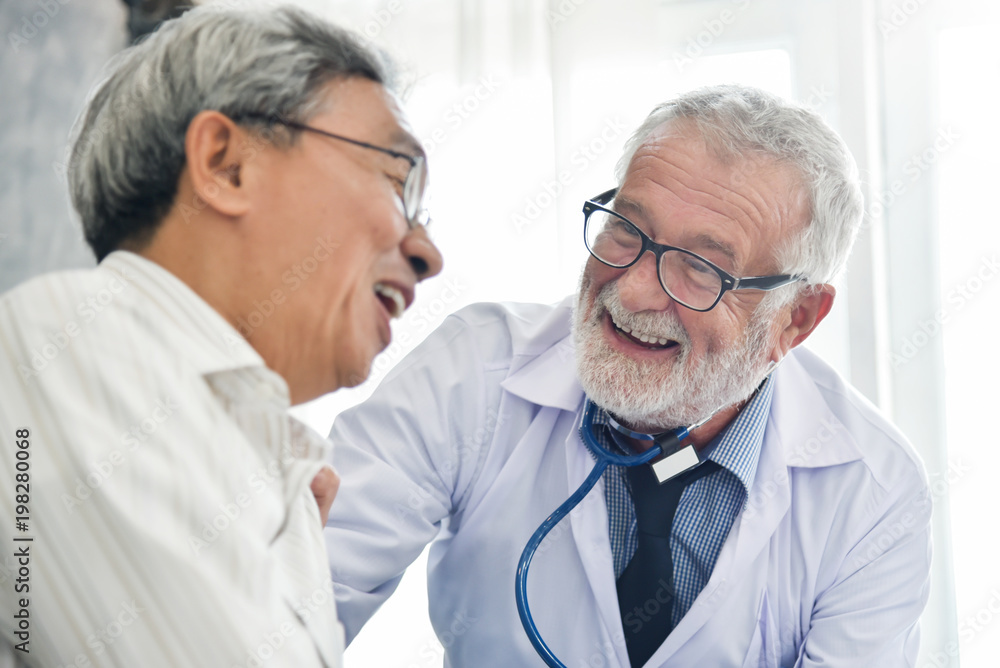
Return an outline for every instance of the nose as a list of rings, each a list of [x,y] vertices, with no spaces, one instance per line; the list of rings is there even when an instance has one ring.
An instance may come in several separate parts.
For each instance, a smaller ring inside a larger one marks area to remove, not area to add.
[[[439,274],[443,266],[443,259],[439,250],[429,237],[425,227],[419,226],[409,232],[403,240],[402,249],[419,281],[426,279]]]
[[[659,282],[655,255],[651,252],[646,252],[636,263],[624,270],[624,272],[617,280],[619,296],[624,307],[633,312],[650,311],[664,311],[673,304],[673,300],[664,290]]]

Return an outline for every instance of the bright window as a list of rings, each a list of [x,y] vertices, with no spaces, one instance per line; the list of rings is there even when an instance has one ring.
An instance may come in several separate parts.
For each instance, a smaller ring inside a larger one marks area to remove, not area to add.
[[[959,638],[964,666],[994,666],[1000,651],[1000,578],[996,577],[1000,553],[991,511],[996,507],[997,492],[992,477],[1000,468],[1000,444],[992,418],[996,416],[997,380],[1000,376],[1000,356],[997,352],[997,333],[1000,329],[1000,230],[994,210],[996,189],[1000,179],[1000,129],[996,115],[1000,99],[995,83],[983,73],[1000,73],[1000,45],[996,25],[945,29],[939,41],[940,93],[940,116],[945,133],[940,141],[939,221],[941,293],[945,371],[946,416],[950,470],[946,477],[950,495]]]

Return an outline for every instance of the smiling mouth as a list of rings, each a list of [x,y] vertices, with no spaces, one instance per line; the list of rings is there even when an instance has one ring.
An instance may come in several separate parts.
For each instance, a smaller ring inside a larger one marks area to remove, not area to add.
[[[405,297],[401,291],[390,285],[381,282],[375,284],[374,290],[377,297],[386,309],[392,319],[396,319],[401,317],[406,307],[406,302]]]
[[[637,330],[634,330],[617,322],[612,315],[608,313],[609,318],[617,334],[623,338],[639,346],[652,350],[664,350],[672,348],[678,345],[677,341],[660,337]]]

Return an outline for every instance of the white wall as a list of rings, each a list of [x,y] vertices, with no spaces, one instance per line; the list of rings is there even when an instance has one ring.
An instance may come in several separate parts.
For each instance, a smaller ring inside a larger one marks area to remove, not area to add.
[[[93,266],[94,260],[71,216],[64,167],[68,133],[74,120],[106,60],[126,44],[125,9],[120,0],[90,0],[86,2],[48,3],[52,16],[31,0],[3,0],[0,4],[0,194],[0,293],[31,276],[60,268]]]

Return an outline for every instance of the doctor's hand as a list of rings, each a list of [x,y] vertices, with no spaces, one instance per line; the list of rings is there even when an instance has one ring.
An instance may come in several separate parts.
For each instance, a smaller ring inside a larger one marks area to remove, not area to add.
[[[317,502],[319,508],[321,520],[321,527],[325,527],[333,501],[339,488],[340,480],[339,476],[331,466],[327,465],[317,473],[311,483],[310,488]]]

